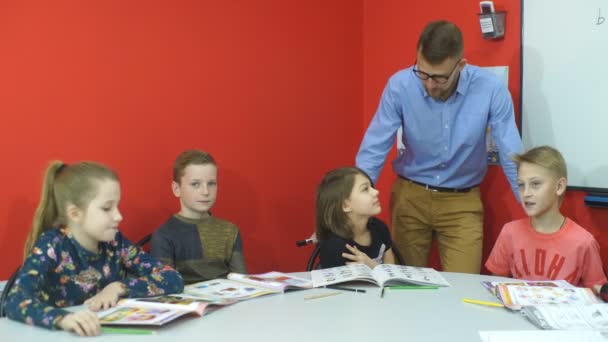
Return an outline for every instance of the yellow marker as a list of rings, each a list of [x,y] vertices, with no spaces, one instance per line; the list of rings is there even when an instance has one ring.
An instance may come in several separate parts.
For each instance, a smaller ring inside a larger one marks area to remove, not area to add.
[[[503,304],[485,301],[470,299],[465,299],[467,298],[463,299],[463,302],[468,303],[482,305],[496,307],[504,307],[504,305]]]
[[[339,292],[333,292],[317,295],[305,297],[303,298],[306,300],[308,300],[322,298],[337,295],[341,294],[343,292],[337,291]]]

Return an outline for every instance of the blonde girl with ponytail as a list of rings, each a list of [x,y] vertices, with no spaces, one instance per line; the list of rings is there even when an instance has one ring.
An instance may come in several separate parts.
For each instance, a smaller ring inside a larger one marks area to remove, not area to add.
[[[45,328],[72,331],[82,336],[99,335],[100,323],[94,311],[108,309],[115,306],[120,297],[144,297],[183,292],[183,280],[177,271],[153,258],[134,245],[120,233],[118,226],[123,218],[118,208],[121,195],[119,179],[116,173],[106,166],[93,162],[80,162],[69,165],[54,160],[49,165],[45,173],[40,201],[34,216],[32,227],[24,247],[25,260],[15,283],[8,295],[5,308],[9,318]],[[71,312],[63,308],[83,304],[87,305],[87,310]]]

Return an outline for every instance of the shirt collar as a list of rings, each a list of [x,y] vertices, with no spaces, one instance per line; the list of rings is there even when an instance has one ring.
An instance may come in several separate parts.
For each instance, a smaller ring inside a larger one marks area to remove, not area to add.
[[[470,84],[470,69],[467,63],[460,72],[458,83],[457,87],[455,92],[461,95],[465,96]],[[412,71],[411,73],[414,79],[417,83],[420,91],[422,95],[425,99],[430,97],[423,85],[421,81]],[[412,69],[416,66],[414,65],[409,69]]]
[[[212,216],[211,216],[210,212],[209,215],[203,217],[198,219],[188,218],[183,216],[179,214],[175,214],[174,217],[179,220],[190,224],[199,224],[210,220]]]
[[[465,65],[463,69],[460,72],[459,78],[460,77],[456,90],[456,92],[462,95],[466,95],[466,93],[470,84],[470,70],[468,65]]]
[[[68,237],[68,238],[72,243],[80,257],[91,260],[91,259],[95,259],[99,258],[99,256],[103,254],[105,249],[104,247],[104,243],[98,243],[98,251],[94,252],[90,251],[85,248],[77,241],[69,227],[63,227],[65,228],[60,228],[63,234]]]

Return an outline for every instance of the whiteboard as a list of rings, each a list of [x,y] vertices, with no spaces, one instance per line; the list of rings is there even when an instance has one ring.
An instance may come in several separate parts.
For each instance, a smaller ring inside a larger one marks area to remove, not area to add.
[[[608,16],[608,0],[552,0],[522,0],[522,139],[525,148],[542,145],[552,145],[561,151],[568,165],[568,183],[571,187],[608,191]]]

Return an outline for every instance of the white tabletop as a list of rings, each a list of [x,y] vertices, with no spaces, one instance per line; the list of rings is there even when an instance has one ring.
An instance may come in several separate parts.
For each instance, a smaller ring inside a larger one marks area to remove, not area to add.
[[[332,341],[371,341],[393,337],[395,341],[480,341],[478,330],[537,330],[534,326],[519,314],[499,308],[463,303],[461,298],[470,298],[491,301],[498,301],[479,284],[481,280],[500,280],[504,278],[454,273],[442,273],[452,286],[435,290],[386,290],[384,298],[380,298],[380,288],[370,285],[358,286],[367,289],[366,293],[343,292],[339,295],[311,300],[304,300],[307,296],[337,291],[332,289],[317,289],[289,292],[282,295],[265,296],[222,308],[203,317],[185,317],[156,330],[156,334],[143,336],[127,335],[103,335],[94,341],[167,341],[171,339],[175,342],[199,337],[208,341],[304,341],[309,342]],[[7,319],[0,319],[0,336],[2,341],[41,341],[52,337],[54,341],[69,341],[77,339],[76,335],[62,331],[53,333],[41,328],[35,328]]]

